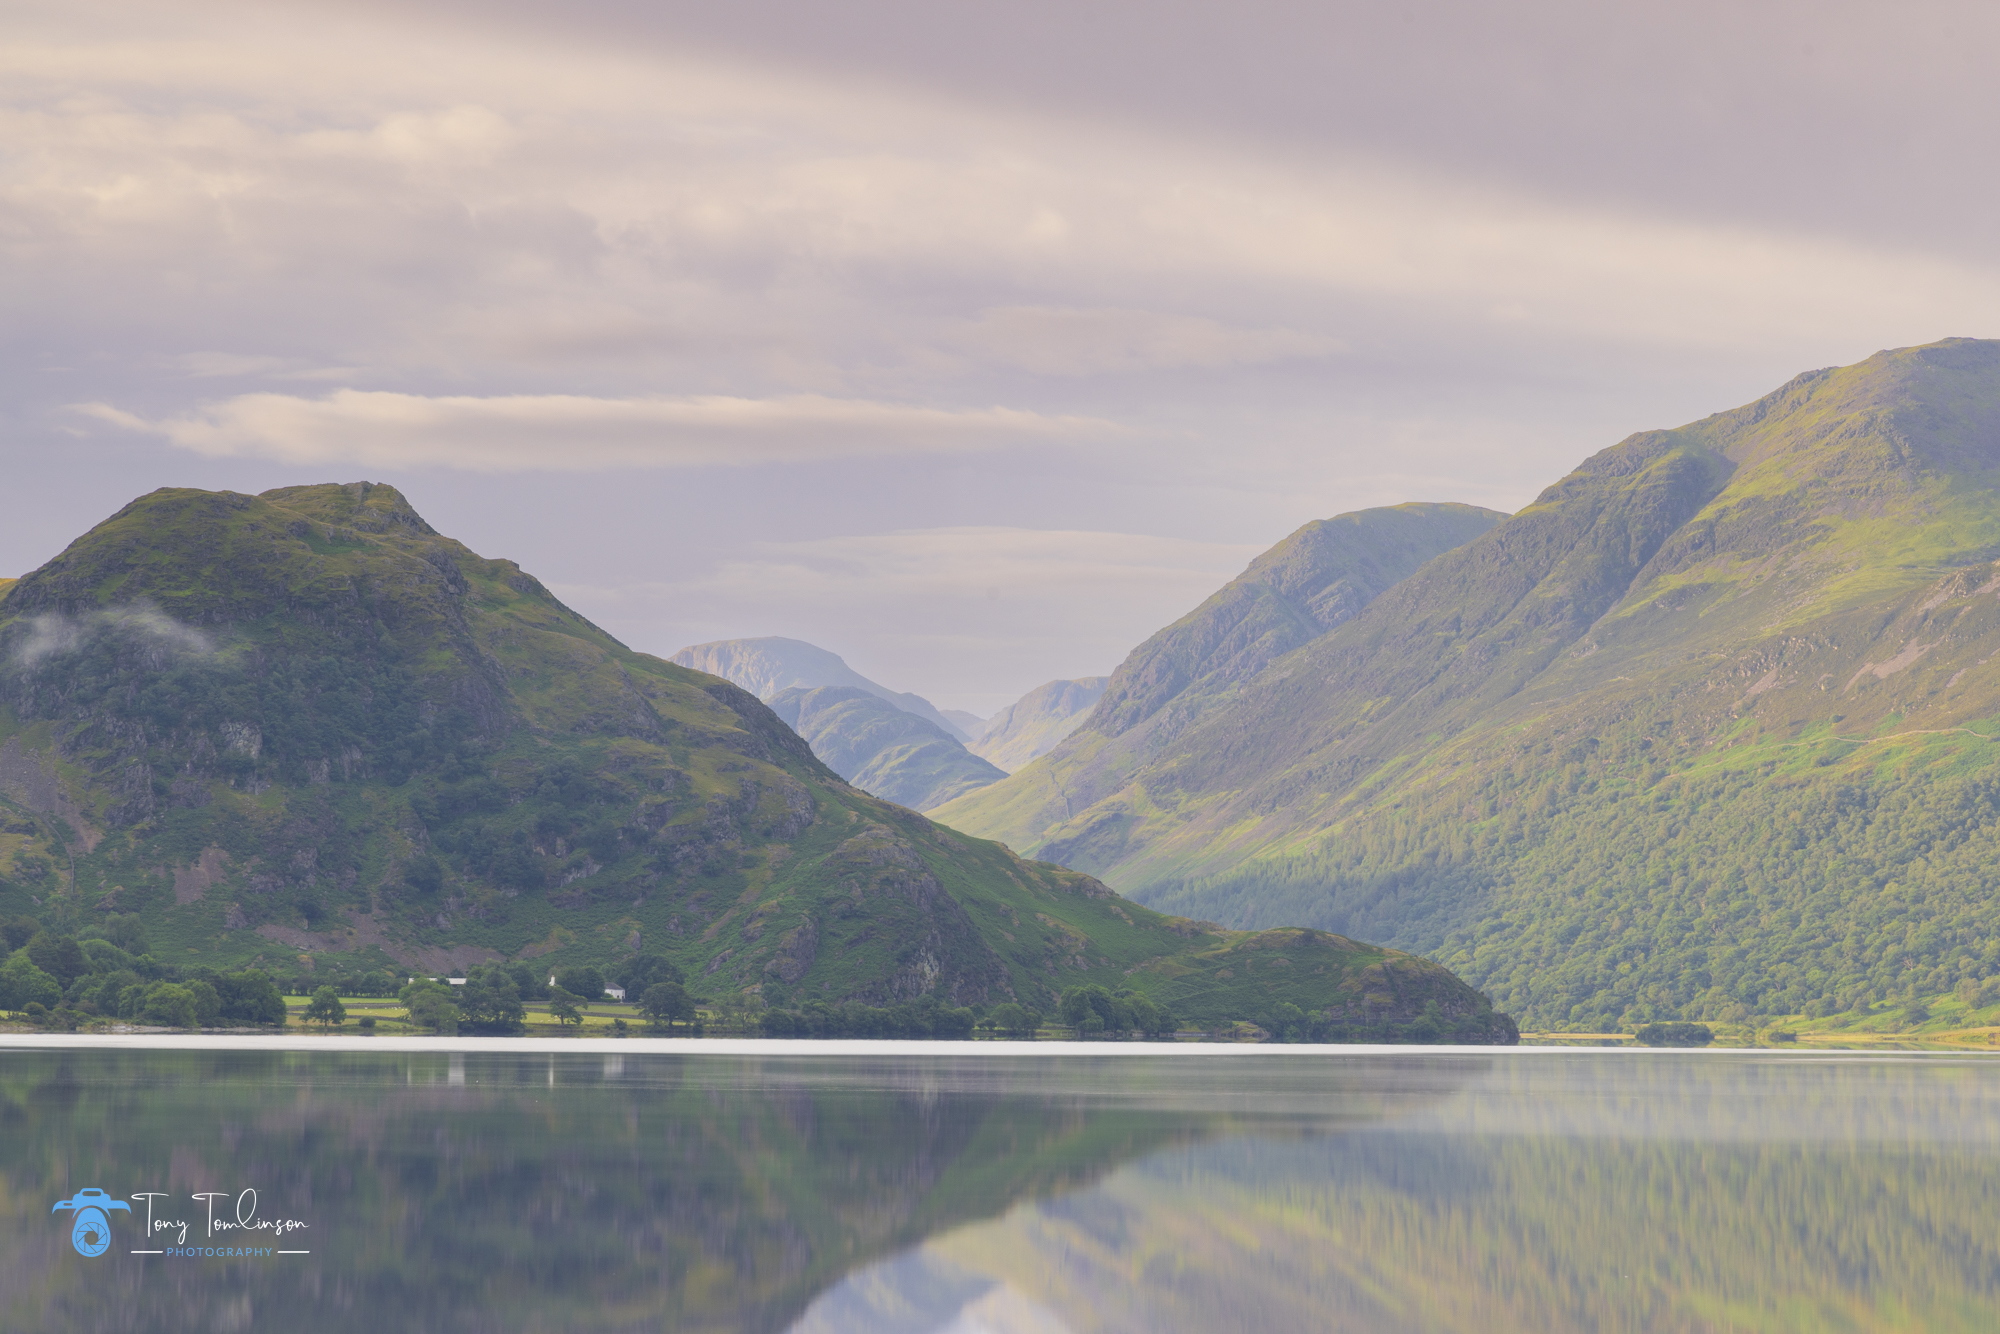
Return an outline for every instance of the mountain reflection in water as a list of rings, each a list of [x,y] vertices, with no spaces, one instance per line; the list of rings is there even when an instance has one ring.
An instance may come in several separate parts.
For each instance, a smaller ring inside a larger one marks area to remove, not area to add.
[[[766,1331],[973,1334],[977,1331],[1990,1329],[2000,1314],[2000,1062],[1649,1054],[1363,1055],[1290,1052],[1144,1057],[790,1057],[84,1051],[0,1053],[0,1328],[81,1330]],[[112,1193],[258,1190],[260,1215],[307,1219],[311,1256],[230,1260],[132,1256],[143,1222],[114,1221],[112,1251],[84,1259],[50,1205],[92,1185]]]

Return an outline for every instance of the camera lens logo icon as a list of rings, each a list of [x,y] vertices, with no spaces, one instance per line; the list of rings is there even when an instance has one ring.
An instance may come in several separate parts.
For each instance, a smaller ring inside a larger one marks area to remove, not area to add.
[[[98,1188],[87,1188],[78,1192],[72,1199],[56,1202],[51,1212],[73,1211],[71,1238],[73,1246],[80,1255],[91,1257],[102,1255],[109,1247],[111,1234],[108,1213],[111,1209],[131,1212],[129,1203],[113,1198]]]

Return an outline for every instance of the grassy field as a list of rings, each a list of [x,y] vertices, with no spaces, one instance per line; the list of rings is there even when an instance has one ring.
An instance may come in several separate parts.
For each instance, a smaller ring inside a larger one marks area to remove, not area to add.
[[[1764,1017],[1748,1023],[1710,1023],[1716,1047],[1795,1049],[1963,1050],[2000,1052],[2000,1004],[1981,1004],[1946,994],[1916,1006],[1915,1013],[1928,1016],[1914,1022],[1912,1005],[1878,1005],[1867,1010],[1825,1017],[1790,1016]],[[1522,1032],[1521,1045],[1590,1047],[1638,1045],[1632,1032],[1541,1032]]]

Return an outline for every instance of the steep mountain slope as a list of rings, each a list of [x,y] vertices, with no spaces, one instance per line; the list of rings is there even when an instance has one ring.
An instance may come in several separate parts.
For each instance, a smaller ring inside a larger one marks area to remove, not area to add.
[[[497,958],[609,964],[642,949],[667,954],[709,995],[755,990],[771,1000],[1018,999],[1045,1008],[1065,986],[1135,987],[1196,1020],[1254,1017],[1288,1003],[1367,1026],[1417,1021],[1504,1036],[1505,1022],[1437,965],[1317,932],[1236,933],[1163,916],[1120,899],[1090,878],[961,837],[843,783],[768,708],[734,684],[630,651],[568,609],[510,561],[485,559],[431,529],[392,487],[358,483],[281,489],[260,496],[163,489],[131,503],[0,597],[0,917],[30,916],[55,933],[144,935],[160,968],[247,963],[437,969]]]
[[[920,811],[1001,779],[1004,773],[922,718],[903,711],[871,693],[852,687],[790,688],[780,691],[768,701],[775,714],[807,741],[818,758],[853,785],[886,800]]]
[[[1054,747],[1079,726],[1105,690],[1109,678],[1102,676],[1046,682],[994,716],[970,749],[1005,772],[1013,772]]]
[[[966,740],[968,744],[978,741],[990,725],[990,719],[984,719],[966,710],[946,709],[939,711]]]
[[[1642,433],[1594,457],[1506,524],[1428,565],[1336,631],[1270,663],[1231,705],[1026,847],[1108,875],[1154,902],[1236,921],[1304,920],[1435,952],[1536,1024],[1837,1011],[2000,971],[2000,699],[2000,343],[1954,339],[1805,375],[1749,406],[1674,430]]]
[[[1243,574],[1133,651],[1112,675],[1095,709],[1064,741],[1002,782],[934,812],[940,822],[1033,851],[1059,826],[1120,789],[1134,772],[1196,722],[1231,702],[1241,682],[1259,673],[1270,661],[1345,622],[1378,596],[1437,555],[1474,539],[1507,516],[1460,504],[1408,504],[1353,513],[1307,524],[1252,562]]]
[[[781,637],[765,637],[710,642],[685,648],[673,654],[669,661],[730,680],[767,702],[781,691],[792,688],[849,687],[863,690],[934,725],[962,744],[972,737],[920,695],[892,691],[854,672],[838,655],[807,642]]]

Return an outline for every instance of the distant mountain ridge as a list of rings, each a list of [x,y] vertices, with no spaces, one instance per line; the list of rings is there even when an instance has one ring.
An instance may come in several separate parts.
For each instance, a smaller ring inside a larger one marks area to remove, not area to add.
[[[1078,727],[1103,694],[1109,678],[1100,676],[1047,682],[993,716],[969,749],[1009,774],[1048,751]]]
[[[954,709],[946,709],[940,711],[966,740],[968,744],[975,742],[981,737],[990,725],[990,719],[984,719],[966,710]]]
[[[717,674],[758,695],[811,745],[815,754],[841,777],[872,794],[918,810],[947,801],[1005,777],[1005,772],[966,749],[967,734],[918,695],[893,692],[853,672],[839,656],[804,641],[773,637],[715,642],[686,648],[673,655],[677,664]]]
[[[840,656],[808,642],[781,637],[763,637],[709,642],[684,648],[672,655],[669,661],[730,680],[767,702],[784,689],[841,686],[861,689],[931,723],[962,744],[971,736],[920,695],[890,690],[852,670]]]
[[[2000,969],[2000,499],[2000,342],[1951,339],[1801,375],[1755,402],[1675,429],[1642,432],[1593,456],[1516,515],[1428,563],[1331,631],[1274,657],[1164,742],[1132,746],[1124,712],[1110,695],[1080,732],[1025,771],[935,813],[940,820],[1106,876],[1148,902],[1239,923],[1281,918],[1380,937],[1443,958],[1533,1025],[1593,1028],[1657,1019],[1836,1013],[1971,985]]]
[[[816,756],[856,786],[876,796],[920,811],[1004,778],[1004,771],[965,749],[956,739],[922,718],[899,709],[876,695],[855,687],[835,686],[809,689],[794,686],[778,692],[769,702],[772,711],[811,745]]]

